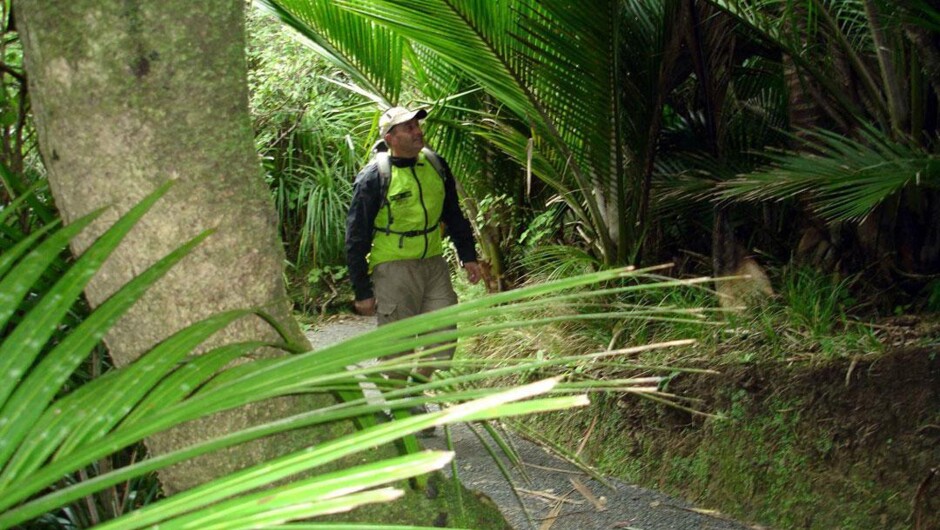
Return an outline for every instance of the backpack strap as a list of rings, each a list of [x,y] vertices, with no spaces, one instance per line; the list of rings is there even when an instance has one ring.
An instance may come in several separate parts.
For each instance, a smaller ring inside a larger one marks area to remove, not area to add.
[[[427,147],[423,147],[422,151],[428,161],[433,167],[438,174],[442,179],[446,180],[446,175],[445,171],[444,164],[440,156],[434,151]]]
[[[381,197],[387,202],[387,193],[391,177],[391,165],[390,156],[387,151],[376,152],[375,158],[379,175],[380,183]]]
[[[381,196],[383,200],[387,201],[386,197],[391,177],[391,167],[390,154],[387,145],[384,140],[378,140],[373,147],[374,159],[376,162],[379,175],[380,183]]]
[[[387,235],[391,233],[390,227],[393,220],[391,216],[391,208],[387,196],[388,191],[391,178],[391,165],[390,154],[386,143],[382,138],[373,145],[373,158],[376,163],[379,177],[380,191],[379,195],[380,199],[380,209],[388,205],[388,213],[389,217],[385,231]]]

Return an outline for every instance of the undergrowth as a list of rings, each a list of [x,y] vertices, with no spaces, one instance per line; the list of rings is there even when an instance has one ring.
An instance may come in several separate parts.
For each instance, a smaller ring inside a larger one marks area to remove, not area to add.
[[[584,320],[574,318],[579,310],[568,307],[542,307],[532,310],[548,317],[561,318],[568,313],[573,317],[549,327],[515,331],[479,339],[485,343],[466,348],[471,354],[504,359],[546,355],[556,352],[579,352],[613,350],[680,340],[695,340],[694,345],[677,348],[654,348],[619,356],[616,361],[629,365],[676,366],[705,359],[733,363],[752,363],[766,361],[822,362],[881,352],[882,348],[876,328],[851,311],[858,304],[851,295],[852,279],[835,277],[804,268],[785,268],[777,273],[780,292],[756,306],[741,310],[720,308],[710,282],[691,278],[686,284],[612,294],[601,309],[612,314],[611,318]],[[455,274],[455,285],[462,300],[485,295],[481,287],[468,285],[460,274]],[[669,278],[650,276],[643,281],[652,283]],[[630,284],[612,287],[630,288]]]
[[[668,407],[611,392],[593,393],[589,409],[524,419],[524,429],[541,433],[602,472],[705,502],[709,506],[785,528],[862,528],[879,518],[897,522],[910,513],[910,504],[902,501],[890,489],[903,483],[880,484],[877,469],[855,468],[829,475],[825,467],[838,451],[849,451],[836,430],[803,425],[819,419],[803,413],[815,406],[812,385],[805,395],[787,396],[787,380],[769,384],[777,389],[764,396],[759,386],[745,390],[712,388],[731,397],[724,403],[708,402],[693,393],[672,397],[685,408]],[[574,353],[623,350],[616,356],[565,368],[568,378],[612,379],[665,373],[658,391],[665,393],[689,391],[672,385],[673,377],[692,367],[730,368],[747,381],[751,370],[771,370],[785,378],[789,370],[799,367],[809,371],[831,370],[847,384],[858,361],[874,367],[885,350],[881,328],[860,310],[861,305],[853,296],[855,278],[842,278],[799,267],[786,267],[773,272],[776,294],[743,311],[719,308],[711,282],[689,283],[656,289],[611,293],[602,308],[616,317],[581,321],[574,306],[533,308],[542,316],[560,319],[552,325],[485,336],[462,343],[461,355],[511,363]],[[484,295],[457,275],[455,282],[462,299]],[[695,343],[666,348],[628,348],[692,338]],[[814,508],[822,506],[829,514],[813,514]],[[651,276],[642,281],[659,282],[663,277]],[[845,439],[866,435],[865,424],[859,433]]]

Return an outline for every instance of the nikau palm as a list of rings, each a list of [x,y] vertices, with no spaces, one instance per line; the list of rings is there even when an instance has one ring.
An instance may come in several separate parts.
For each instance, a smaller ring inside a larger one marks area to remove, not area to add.
[[[898,271],[910,281],[913,275],[935,272],[940,264],[940,250],[930,242],[938,238],[937,211],[938,197],[937,146],[938,116],[936,108],[940,51],[934,39],[924,37],[935,33],[940,12],[925,1],[889,2],[877,0],[781,2],[716,0],[712,1],[751,29],[766,45],[779,51],[787,67],[795,139],[787,152],[768,152],[766,168],[743,175],[722,186],[722,197],[748,200],[797,198],[806,201],[811,212],[831,224],[852,222],[859,250],[889,276]],[[806,237],[800,246],[809,246]]]
[[[344,68],[362,93],[371,93],[377,102],[397,102],[403,78],[419,89],[427,103],[439,105],[437,148],[455,160],[463,175],[485,174],[493,157],[469,154],[493,148],[516,162],[517,170],[506,177],[522,182],[534,178],[566,204],[571,231],[600,263],[627,263],[637,259],[640,246],[669,243],[649,240],[655,214],[670,213],[704,202],[791,196],[794,188],[779,194],[775,185],[757,189],[786,172],[787,159],[772,150],[788,146],[788,116],[806,143],[792,158],[800,172],[798,197],[808,198],[812,209],[828,219],[859,220],[892,197],[902,204],[882,210],[882,224],[916,224],[909,214],[923,207],[935,183],[932,148],[936,119],[929,111],[940,54],[927,36],[937,25],[937,11],[921,0],[903,6],[877,0],[843,2],[715,1],[585,2],[540,1],[478,2],[343,0],[327,4],[308,0],[258,0],[301,32],[319,52]],[[836,179],[864,186],[826,184],[838,159],[823,160],[846,150],[878,156],[880,167],[891,168],[891,186],[873,177],[879,168],[847,166]],[[825,138],[830,130],[850,137],[839,149]],[[375,36],[367,47],[356,44],[363,34]],[[468,131],[487,141],[483,145],[467,140]],[[769,162],[769,172],[752,171]],[[804,148],[817,154],[807,159]]]
[[[643,235],[642,212],[648,208],[649,190],[643,177],[658,122],[654,118],[661,109],[655,100],[662,53],[648,53],[649,62],[632,77],[624,76],[620,62],[623,49],[643,36],[647,51],[674,44],[665,42],[661,28],[678,2],[638,2],[596,1],[575,4],[561,1],[461,2],[426,1],[422,2],[267,0],[259,1],[304,35],[315,49],[348,73],[361,91],[374,93],[376,101],[397,102],[403,75],[398,66],[403,65],[432,103],[440,103],[444,117],[437,123],[469,119],[470,123],[442,132],[439,148],[462,170],[458,173],[471,175],[480,170],[480,157],[472,154],[478,143],[468,140],[467,133],[479,134],[563,199],[576,218],[584,243],[603,264],[626,263]],[[499,108],[466,107],[460,91],[480,87]],[[647,23],[642,36],[622,31],[623,20],[639,16]],[[624,93],[640,96],[642,109],[624,109]],[[362,34],[372,36],[368,46],[360,46]]]

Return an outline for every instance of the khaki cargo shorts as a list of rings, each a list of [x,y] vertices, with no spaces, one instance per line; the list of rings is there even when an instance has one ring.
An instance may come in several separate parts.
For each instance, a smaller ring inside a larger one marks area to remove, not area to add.
[[[457,297],[452,286],[448,264],[442,256],[431,258],[385,262],[374,267],[372,279],[376,301],[376,312],[379,326],[453,305],[457,303]],[[454,347],[433,354],[433,358],[449,359],[453,357]]]

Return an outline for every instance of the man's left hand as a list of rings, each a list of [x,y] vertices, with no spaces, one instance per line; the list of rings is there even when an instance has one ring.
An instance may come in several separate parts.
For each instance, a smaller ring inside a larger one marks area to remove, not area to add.
[[[469,283],[473,284],[477,284],[481,280],[483,276],[483,272],[481,267],[479,263],[475,261],[471,262],[465,262],[464,265]]]

